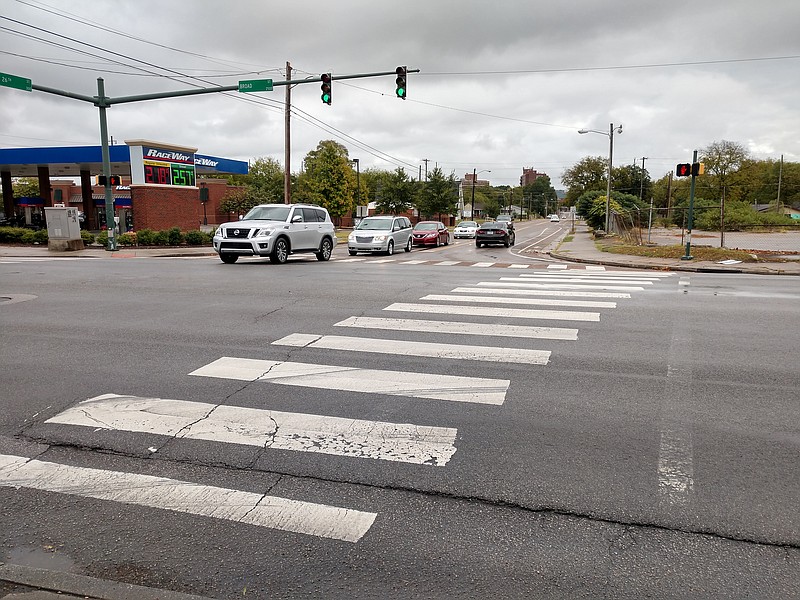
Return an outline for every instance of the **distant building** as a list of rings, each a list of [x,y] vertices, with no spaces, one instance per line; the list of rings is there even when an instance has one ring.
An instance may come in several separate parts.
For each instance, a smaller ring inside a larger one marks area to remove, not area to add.
[[[533,183],[539,178],[543,177],[547,177],[547,173],[541,173],[537,171],[532,168],[523,168],[523,173],[520,179],[520,186],[525,186]]]

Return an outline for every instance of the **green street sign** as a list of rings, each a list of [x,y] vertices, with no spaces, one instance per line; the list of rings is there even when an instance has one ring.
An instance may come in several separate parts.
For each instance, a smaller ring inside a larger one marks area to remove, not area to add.
[[[0,73],[0,86],[9,87],[31,92],[32,88],[31,80],[13,75],[4,73]]]
[[[238,92],[254,92],[273,91],[273,79],[265,79],[263,80],[247,80],[238,82],[239,87]]]

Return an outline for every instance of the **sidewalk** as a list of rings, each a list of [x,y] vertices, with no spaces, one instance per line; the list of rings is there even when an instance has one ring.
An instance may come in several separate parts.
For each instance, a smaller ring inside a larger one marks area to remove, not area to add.
[[[561,243],[556,250],[549,252],[550,256],[559,260],[591,264],[620,267],[707,273],[737,273],[783,275],[800,275],[800,260],[781,262],[742,263],[731,265],[725,265],[710,261],[652,258],[610,253],[599,250],[586,225],[576,225],[576,230],[571,241]]]

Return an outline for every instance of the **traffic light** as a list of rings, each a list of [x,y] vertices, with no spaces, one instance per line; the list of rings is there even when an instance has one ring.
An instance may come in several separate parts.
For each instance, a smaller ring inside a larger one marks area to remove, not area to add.
[[[326,73],[321,75],[321,82],[322,80],[321,89],[322,93],[321,95],[321,99],[325,104],[331,105],[332,95],[332,89],[331,83],[332,81],[330,73]]]
[[[397,77],[396,80],[396,96],[404,100],[406,99],[407,87],[407,67],[403,66],[399,66],[396,70]]]
[[[103,175],[99,175],[97,178],[97,186],[105,186],[107,182],[111,186],[117,186],[121,185],[121,180],[120,176],[110,175],[107,179],[107,177]]]
[[[679,177],[688,177],[692,175],[692,164],[688,163],[682,163],[677,165],[676,170],[676,175]]]
[[[704,163],[698,162],[692,164],[692,170],[691,174],[694,176],[703,175],[705,171],[705,167]]]

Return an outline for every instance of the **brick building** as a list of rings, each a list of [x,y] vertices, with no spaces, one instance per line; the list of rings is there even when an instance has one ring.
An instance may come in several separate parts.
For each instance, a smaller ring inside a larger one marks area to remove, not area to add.
[[[544,173],[540,173],[532,168],[525,168],[524,166],[522,175],[520,178],[520,186],[524,187],[525,186],[531,184],[539,178],[548,176]]]

